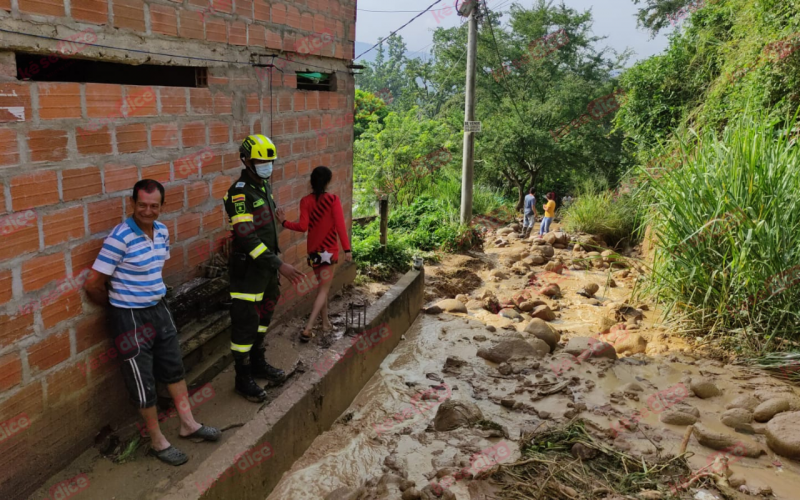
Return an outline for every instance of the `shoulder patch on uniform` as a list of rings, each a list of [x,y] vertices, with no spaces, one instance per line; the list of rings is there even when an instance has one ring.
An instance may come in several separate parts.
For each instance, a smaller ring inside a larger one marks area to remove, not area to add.
[[[253,207],[256,208],[261,206],[264,205],[265,201],[264,199],[259,199],[253,203]]]
[[[244,202],[238,202],[234,203],[235,212],[238,214],[245,214],[246,212],[246,207]]]
[[[234,187],[237,188],[241,188],[246,186],[245,182],[237,182]]]
[[[243,194],[233,195],[232,200],[234,202],[241,201],[245,201],[246,199],[246,198],[245,194]]]

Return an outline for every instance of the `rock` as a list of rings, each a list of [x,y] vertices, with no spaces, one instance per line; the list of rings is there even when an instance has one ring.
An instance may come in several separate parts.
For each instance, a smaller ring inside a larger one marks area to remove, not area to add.
[[[492,333],[496,332],[496,327],[490,325],[486,327],[487,331],[492,332]]]
[[[448,312],[461,313],[467,313],[467,309],[464,303],[460,301],[453,299],[446,299],[435,304],[444,311]]]
[[[556,319],[555,313],[546,305],[540,305],[535,308],[531,313],[531,317],[541,319],[545,321],[552,321]]]
[[[612,280],[611,277],[608,281],[608,286],[611,288],[615,288],[617,287],[617,283],[616,283],[613,278]]]
[[[575,244],[573,248],[573,252],[581,252],[582,250],[582,248],[580,244]]]
[[[569,237],[566,232],[561,231],[557,231],[553,233],[556,238],[556,243],[558,244],[565,245],[569,244]]]
[[[469,299],[467,295],[463,294],[460,294],[456,296],[455,299],[465,304],[469,302],[470,299]]]
[[[489,272],[489,278],[494,278],[497,280],[504,280],[508,278],[508,275],[504,272],[503,271],[498,269],[495,269]]]
[[[466,361],[456,356],[448,356],[443,366],[442,371],[445,373],[458,373],[462,367],[467,365]]]
[[[607,263],[621,261],[623,260],[622,256],[611,250],[606,250],[601,253],[602,260]]]
[[[538,235],[534,235],[531,237],[531,241],[532,241],[534,246],[541,246],[546,245],[546,243],[543,239],[538,237]]]
[[[600,288],[597,284],[589,283],[581,288],[577,293],[577,294],[588,298],[592,298],[599,289]]]
[[[500,363],[505,362],[512,358],[520,358],[529,357],[540,358],[550,351],[550,347],[543,341],[536,338],[530,340],[514,339],[504,340],[488,348],[480,348],[476,355],[491,362]]]
[[[627,393],[633,393],[642,392],[645,390],[639,384],[635,383],[627,383],[620,387],[620,392]]]
[[[781,398],[775,398],[765,401],[756,407],[753,413],[753,417],[756,422],[767,422],[779,413],[789,411],[790,407],[788,400]]]
[[[665,411],[660,414],[659,420],[663,423],[671,425],[676,425],[683,426],[692,425],[696,423],[698,419],[697,417],[691,414],[680,411],[670,409]]]
[[[616,360],[617,356],[613,347],[609,344],[590,337],[572,337],[563,351],[574,356],[582,356],[581,360],[591,357],[601,357]]]
[[[471,300],[466,303],[466,308],[469,310],[479,310],[484,308],[484,304],[481,300]]]
[[[581,460],[590,460],[596,457],[598,452],[596,449],[586,446],[581,443],[575,443],[570,450],[573,457],[577,458]]]
[[[766,431],[767,445],[776,453],[782,456],[796,460],[800,459],[800,412],[784,412],[772,418],[766,426]]]
[[[483,300],[483,308],[493,313],[499,312],[500,308],[500,303],[496,297],[488,297]]]
[[[748,410],[752,412],[760,403],[758,399],[750,395],[740,395],[724,407],[728,409],[740,408]]]
[[[713,432],[701,424],[694,424],[693,433],[700,444],[712,449],[725,451],[731,456],[739,457],[744,456],[751,458],[757,458],[761,455],[762,451],[755,443],[744,441],[743,439],[725,434]]]
[[[697,380],[693,379],[690,385],[690,388],[699,399],[706,399],[721,395],[722,393],[716,385],[709,381],[703,379]]]
[[[549,258],[553,257],[555,253],[554,248],[550,245],[547,244],[539,246],[538,245],[537,249],[543,256],[549,259]]]
[[[547,305],[543,301],[539,300],[529,300],[524,302],[519,306],[521,311],[525,312],[529,312],[534,310],[538,306],[543,305]]]
[[[504,236],[509,234],[515,231],[512,227],[504,227],[506,228],[497,229],[496,234],[500,236]]]
[[[613,346],[618,354],[626,354],[631,355],[636,354],[645,353],[648,343],[641,334],[628,332],[624,331],[614,333]]]
[[[538,318],[534,318],[525,328],[524,331],[545,342],[550,348],[550,353],[554,352],[561,338],[559,333],[542,319]]]
[[[556,284],[552,283],[547,285],[541,290],[541,294],[547,296],[552,297],[556,297],[561,295],[560,287]]]
[[[421,494],[415,487],[411,487],[403,491],[401,498],[401,500],[421,500]]]
[[[556,243],[557,239],[554,233],[546,233],[543,237],[542,239],[549,245],[554,245],[552,244]]]
[[[529,269],[528,265],[522,262],[517,262],[512,265],[511,269],[514,274],[520,275],[524,275]]]
[[[529,261],[530,259],[532,265],[539,265],[543,264],[547,262],[547,258],[544,255],[536,253],[538,254],[533,254],[529,257]]]
[[[468,401],[457,400],[450,398],[439,406],[434,420],[434,429],[440,432],[453,430],[462,427],[468,427],[483,419],[483,415],[480,409],[475,403]]]
[[[720,419],[723,424],[734,429],[743,429],[747,430],[752,429],[753,414],[750,410],[743,408],[734,408],[727,410],[721,415]]]
[[[488,338],[484,335],[479,334],[473,336],[473,340],[480,342],[486,341],[487,339]]]
[[[545,271],[550,272],[561,275],[566,267],[562,262],[558,261],[551,261],[545,265]]]
[[[443,309],[437,305],[435,305],[424,309],[425,314],[439,314],[443,312]]]
[[[518,232],[522,229],[522,226],[518,223],[513,223],[509,225],[509,226],[513,231]]]
[[[511,308],[503,308],[498,314],[502,317],[513,320],[522,319],[521,316],[515,309]]]
[[[643,490],[638,493],[638,497],[644,500],[660,500],[664,498],[664,495],[660,492],[656,490]]]
[[[577,238],[578,243],[580,243],[584,250],[589,251],[593,251],[605,246],[601,239],[594,236],[588,235],[582,235]]]

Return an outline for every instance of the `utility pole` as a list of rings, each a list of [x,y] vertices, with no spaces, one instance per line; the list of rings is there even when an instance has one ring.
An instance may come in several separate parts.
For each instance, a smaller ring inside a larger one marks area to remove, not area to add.
[[[478,0],[466,0],[459,9],[459,14],[463,16],[469,16],[468,29],[467,65],[466,84],[465,122],[474,122],[476,61],[477,43],[477,15],[479,11]],[[461,224],[470,224],[472,217],[474,162],[474,132],[465,126],[463,149],[462,172],[462,186],[460,220]]]

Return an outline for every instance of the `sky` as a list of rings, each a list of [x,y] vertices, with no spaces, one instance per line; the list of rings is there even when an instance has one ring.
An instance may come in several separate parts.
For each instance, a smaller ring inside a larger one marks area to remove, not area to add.
[[[567,6],[581,12],[591,9],[594,20],[593,30],[595,35],[609,37],[603,42],[619,52],[631,47],[634,52],[628,65],[661,52],[668,46],[667,29],[651,41],[648,31],[637,28],[636,17],[637,6],[630,0],[564,0]],[[394,30],[398,28],[431,4],[435,0],[405,0],[401,2],[388,0],[357,0],[358,8],[356,28],[356,56]],[[437,27],[451,27],[461,23],[461,18],[453,10],[448,16],[443,12],[428,12],[399,32],[411,53],[420,52],[429,52],[432,41],[432,32]],[[494,10],[507,11],[512,0],[487,0],[487,7]],[[454,0],[443,0],[431,10],[454,5]],[[526,7],[531,7],[536,0],[513,0]],[[400,11],[414,11],[412,12],[382,13],[365,12],[365,10]]]

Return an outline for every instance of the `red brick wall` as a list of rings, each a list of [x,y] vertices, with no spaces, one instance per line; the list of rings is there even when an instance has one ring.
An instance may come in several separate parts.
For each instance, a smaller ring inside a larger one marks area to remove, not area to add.
[[[249,61],[249,51],[292,53],[304,38],[322,31],[333,33],[333,43],[273,74],[271,98],[267,82],[246,64],[213,64],[209,68],[208,88],[146,87],[84,83],[52,83],[17,81],[13,50],[56,55],[56,41],[13,36],[0,39],[0,421],[0,498],[21,498],[90,445],[97,430],[108,424],[114,425],[134,415],[113,361],[93,369],[85,364],[109,348],[101,310],[89,302],[75,278],[92,263],[106,234],[129,214],[128,198],[134,181],[149,177],[164,182],[168,196],[161,220],[169,227],[173,247],[165,271],[168,283],[175,285],[198,273],[198,266],[209,257],[213,243],[226,233],[221,197],[242,169],[236,150],[243,137],[254,132],[272,136],[280,155],[273,180],[276,201],[295,219],[300,198],[309,192],[308,175],[315,165],[329,165],[335,173],[331,191],[341,195],[348,221],[352,196],[352,133],[353,81],[345,66],[354,53],[355,0],[304,0],[288,2],[257,0],[217,0],[213,10],[207,0],[70,0],[68,8],[62,0],[19,0],[16,5],[0,0],[0,23],[13,18],[12,30],[33,33],[43,25],[61,25],[71,34],[90,28],[101,44],[132,46],[114,38],[141,34],[137,49],[165,52],[184,45],[188,54],[212,50],[215,59]],[[305,62],[337,70],[337,92],[298,91],[294,70],[320,71]],[[280,238],[284,259],[305,269],[305,235],[283,231]],[[8,438],[3,435],[9,419],[18,423],[24,413],[26,427]],[[99,51],[87,46],[80,56],[101,60]],[[202,159],[199,168],[187,167],[186,157]],[[122,107],[125,101],[140,96],[140,105]],[[156,57],[149,62],[168,63]]]

